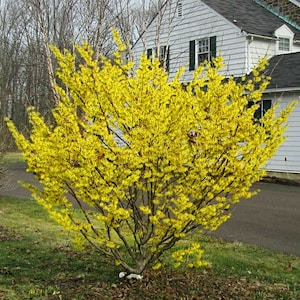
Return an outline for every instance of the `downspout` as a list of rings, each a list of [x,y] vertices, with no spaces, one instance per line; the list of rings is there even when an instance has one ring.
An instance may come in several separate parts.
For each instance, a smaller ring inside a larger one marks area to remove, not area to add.
[[[249,36],[251,37],[249,39],[247,34],[246,38],[247,37],[246,39],[247,43],[247,67],[246,74],[249,74],[251,70],[250,64],[251,58],[251,49],[250,51],[251,44],[253,41],[253,36]]]
[[[248,33],[246,36],[247,37],[251,37],[253,41],[253,39],[254,37],[263,39],[272,40],[277,40],[277,38],[275,37],[271,37],[260,35]]]
[[[254,38],[264,39],[267,40],[276,41],[277,39],[277,37],[271,37],[260,35],[248,33],[246,35],[246,40],[248,41],[247,48],[247,74],[251,72],[252,68],[251,63],[251,46],[250,48],[252,41],[253,43]]]

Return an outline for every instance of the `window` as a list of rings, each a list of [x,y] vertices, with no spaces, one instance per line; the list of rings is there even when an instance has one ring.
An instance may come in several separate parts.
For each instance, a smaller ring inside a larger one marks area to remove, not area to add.
[[[190,41],[189,46],[189,70],[195,70],[202,62],[207,61],[211,61],[213,57],[217,56],[216,55],[216,36],[212,36],[214,37],[205,38],[197,40]]]
[[[206,39],[202,39],[197,42],[197,50],[196,48],[197,54],[197,65],[199,65],[199,63],[206,61],[210,61],[210,53],[209,40],[207,37]]]
[[[177,17],[182,17],[183,15],[183,6],[182,1],[179,0],[177,4]]]
[[[280,37],[279,40],[279,48],[277,48],[281,51],[290,51],[290,40],[291,39],[287,38]]]
[[[272,100],[262,100],[257,103],[259,106],[257,110],[255,111],[254,116],[254,121],[255,123],[259,123],[261,118],[264,116],[267,111],[271,108],[272,104]],[[248,104],[248,108],[252,107],[254,104],[254,102],[250,101]]]
[[[157,56],[159,60],[161,63],[164,62],[165,58],[166,60],[167,54],[167,47],[165,46],[161,47],[160,48],[160,49],[158,53],[157,52]]]
[[[160,66],[164,68],[167,72],[169,69],[169,47],[165,46],[160,46],[159,48],[155,47],[156,48],[151,48],[147,49],[147,58],[151,58],[152,60],[156,57],[158,58],[160,62]]]

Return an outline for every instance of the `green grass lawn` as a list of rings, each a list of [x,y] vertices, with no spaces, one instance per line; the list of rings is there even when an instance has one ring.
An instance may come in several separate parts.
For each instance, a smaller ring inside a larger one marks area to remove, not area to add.
[[[89,248],[79,251],[73,248],[70,241],[72,237],[50,219],[40,206],[33,201],[14,198],[0,198],[0,299],[10,300],[27,299],[288,299],[300,299],[300,258],[282,254],[240,243],[229,243],[207,236],[197,237],[205,251],[204,259],[211,261],[211,266],[200,270],[176,269],[169,266],[157,271],[149,269],[145,272],[143,280],[139,281],[120,280],[117,275],[121,270],[102,255]]]

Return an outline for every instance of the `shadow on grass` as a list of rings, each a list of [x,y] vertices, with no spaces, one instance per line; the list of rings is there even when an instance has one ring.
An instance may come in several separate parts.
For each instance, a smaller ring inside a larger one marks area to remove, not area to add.
[[[39,239],[33,240],[28,237],[19,235],[12,231],[8,231],[2,228],[2,235],[0,255],[0,291],[6,289],[7,295],[17,296],[19,297],[10,299],[36,299],[37,296],[48,296],[63,295],[67,297],[69,292],[81,286],[97,283],[97,281],[105,282],[108,285],[114,283],[117,278],[118,270],[104,257],[100,254],[93,251],[93,249],[87,249],[83,251],[77,251],[67,244],[59,247],[53,247],[43,243]],[[10,237],[4,237],[3,231]],[[0,299],[7,299],[2,297],[0,292]],[[39,235],[39,231],[34,234]]]

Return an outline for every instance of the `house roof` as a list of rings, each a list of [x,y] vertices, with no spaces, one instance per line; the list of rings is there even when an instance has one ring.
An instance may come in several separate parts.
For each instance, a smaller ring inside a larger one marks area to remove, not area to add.
[[[257,0],[201,0],[201,1],[228,20],[245,32],[249,34],[270,37],[274,37],[274,32],[285,23],[295,34],[295,40],[300,41],[300,30],[299,30],[284,20],[277,16],[269,10],[255,2]],[[151,24],[158,14],[158,11],[149,23],[147,27]],[[169,1],[169,0],[165,0],[161,7],[161,10]],[[140,34],[137,40],[132,47],[134,46],[144,33],[145,31]]]
[[[270,37],[274,37],[274,31],[280,27],[285,23],[295,34],[295,39],[300,41],[300,31],[268,10],[257,3],[253,0],[201,0],[203,2],[228,20],[233,23],[247,33],[257,35]]]
[[[295,27],[299,30],[300,30],[300,2],[295,0],[282,1],[274,0],[253,0],[259,3],[260,5],[264,6],[268,9],[269,9],[274,13],[282,18],[287,20],[288,22],[292,22]]]
[[[300,69],[296,66],[300,66],[300,52],[293,53],[280,55],[278,55],[273,57],[269,60],[269,64],[265,71],[267,75],[271,75],[271,82],[266,90],[300,90]]]

